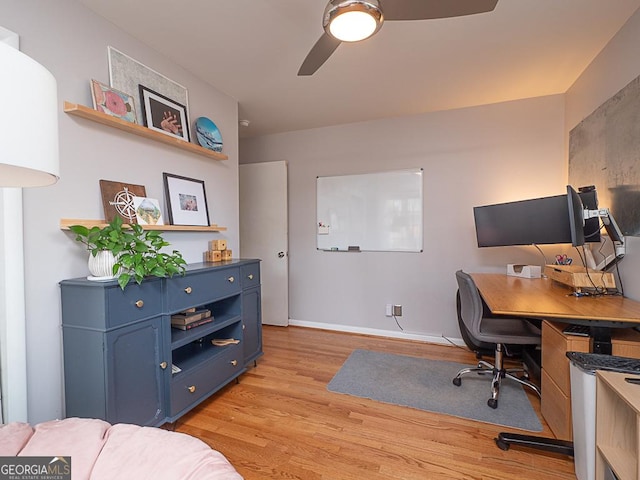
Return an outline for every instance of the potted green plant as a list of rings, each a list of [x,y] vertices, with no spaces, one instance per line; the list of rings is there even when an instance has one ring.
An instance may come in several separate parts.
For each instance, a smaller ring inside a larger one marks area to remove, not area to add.
[[[81,225],[73,225],[68,228],[76,235],[75,240],[84,244],[90,253],[90,257],[96,258],[103,252],[110,252],[115,260],[109,273],[117,278],[120,286],[123,290],[132,278],[139,285],[146,276],[167,277],[184,273],[186,262],[179,251],[175,250],[170,253],[165,253],[160,250],[171,245],[162,238],[160,231],[154,230],[144,230],[139,224],[132,224],[125,228],[120,217],[116,216],[109,224],[102,228],[95,226],[91,228]]]

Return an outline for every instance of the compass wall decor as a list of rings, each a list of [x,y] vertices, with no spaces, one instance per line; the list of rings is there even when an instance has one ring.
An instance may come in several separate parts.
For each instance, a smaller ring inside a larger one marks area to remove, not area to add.
[[[134,201],[134,197],[146,197],[146,190],[144,186],[105,180],[100,180],[100,186],[104,211],[105,219],[107,223],[111,222],[116,215],[120,216],[126,224],[137,223]]]

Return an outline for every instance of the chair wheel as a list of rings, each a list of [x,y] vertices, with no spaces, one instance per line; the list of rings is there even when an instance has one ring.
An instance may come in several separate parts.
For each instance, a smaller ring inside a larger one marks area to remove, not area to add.
[[[492,409],[496,409],[498,407],[498,403],[497,399],[490,398],[487,402],[488,406],[492,408]]]
[[[454,385],[459,387],[461,384],[461,378],[457,377],[453,379],[453,383]]]
[[[496,444],[501,450],[505,451],[509,450],[510,446],[507,442],[505,442],[499,438],[496,438],[494,439]]]

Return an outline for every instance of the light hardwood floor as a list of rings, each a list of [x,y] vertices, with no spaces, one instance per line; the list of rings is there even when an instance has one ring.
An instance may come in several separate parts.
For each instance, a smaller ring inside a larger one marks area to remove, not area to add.
[[[493,439],[504,427],[421,411],[330,392],[325,387],[353,350],[359,348],[473,364],[476,357],[464,348],[295,327],[264,327],[264,354],[255,367],[181,419],[175,430],[196,436],[224,454],[246,480],[261,479],[339,480],[418,479],[575,479],[572,458],[513,447],[505,453],[496,446]],[[553,436],[540,415],[540,401],[533,394],[529,397],[544,426],[543,436]]]

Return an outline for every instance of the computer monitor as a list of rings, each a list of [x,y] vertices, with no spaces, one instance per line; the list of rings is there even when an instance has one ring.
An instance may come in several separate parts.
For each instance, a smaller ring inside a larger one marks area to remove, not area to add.
[[[479,247],[571,243],[571,233],[568,220],[568,206],[566,194],[554,196],[477,207],[473,207],[476,228],[477,242]]]
[[[574,247],[584,245],[585,241],[584,228],[585,223],[583,214],[584,208],[579,195],[570,185],[567,185],[567,202],[569,226],[571,238],[571,242]]]
[[[582,197],[589,208],[597,208],[597,200],[595,189],[588,188],[585,192],[577,193],[577,200],[567,188],[567,194],[498,204],[474,207],[474,215],[478,247],[507,246],[541,244],[560,244],[567,243],[583,245],[585,241],[600,242],[599,219],[591,219],[583,225],[582,220]]]
[[[599,243],[601,240],[601,224],[599,218],[585,218],[584,230],[585,242],[592,242]],[[591,185],[578,188],[578,193],[585,209],[596,210],[599,208],[597,194],[595,186]]]

